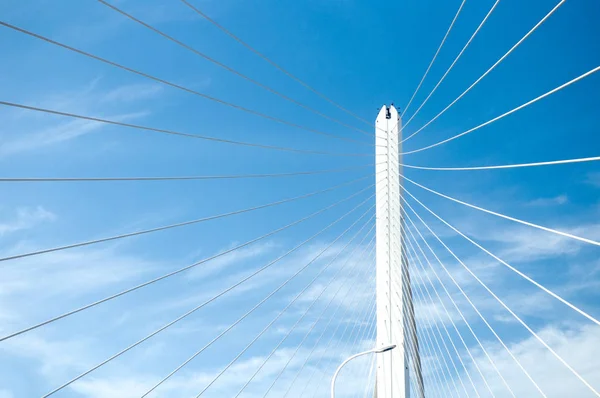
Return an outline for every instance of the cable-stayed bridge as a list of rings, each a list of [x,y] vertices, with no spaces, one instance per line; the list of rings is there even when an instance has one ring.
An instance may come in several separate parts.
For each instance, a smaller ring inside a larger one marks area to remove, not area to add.
[[[590,195],[577,185],[569,185],[591,208],[598,205],[600,147],[593,138],[577,150],[556,140],[514,142],[505,145],[532,146],[524,160],[442,165],[443,159],[412,163],[413,156],[457,144],[552,101],[565,108],[561,95],[573,91],[578,105],[597,97],[600,58],[591,56],[592,67],[570,67],[572,74],[533,94],[518,93],[519,103],[489,100],[493,110],[427,145],[415,142],[435,132],[436,121],[460,106],[522,50],[548,43],[538,39],[561,13],[574,14],[571,1],[563,0],[535,6],[537,16],[506,48],[494,49],[493,62],[483,66],[454,96],[433,102],[469,53],[505,4],[491,0],[467,32],[460,25],[470,2],[457,0],[418,79],[412,82],[405,104],[378,104],[379,110],[354,110],[265,53],[205,10],[202,1],[174,1],[195,23],[200,20],[242,52],[304,93],[298,97],[259,78],[169,31],[126,2],[97,0],[98,7],[125,24],[269,95],[272,104],[285,103],[293,112],[259,109],[250,101],[228,99],[194,81],[163,76],[154,68],[78,44],[78,37],[53,35],[9,15],[0,19],[2,37],[72,59],[150,84],[130,92],[120,89],[107,93],[99,103],[125,103],[165,89],[217,108],[201,117],[218,119],[215,129],[186,128],[175,105],[166,105],[168,117],[156,123],[138,121],[144,112],[116,114],[114,110],[97,112],[76,94],[64,100],[31,101],[2,93],[0,105],[15,118],[63,123],[32,137],[35,145],[59,144],[105,127],[132,145],[131,160],[142,163],[148,148],[135,140],[158,140],[158,147],[177,140],[182,147],[167,162],[195,165],[183,156],[199,149],[211,172],[125,173],[119,168],[102,167],[93,175],[79,174],[76,160],[95,162],[72,150],[58,157],[69,166],[45,170],[31,165],[3,171],[0,177],[1,192],[19,192],[30,199],[59,198],[75,213],[83,206],[89,217],[76,220],[81,233],[51,232],[46,245],[10,239],[11,235],[57,218],[44,208],[19,210],[15,223],[0,223],[2,278],[0,344],[5,357],[1,364],[0,397],[42,396],[137,397],[328,397],[336,369],[351,355],[366,352],[341,369],[333,388],[337,396],[389,398],[422,397],[600,397],[600,295],[598,210],[589,210],[567,229],[533,211],[567,203],[567,196],[533,198],[524,211],[512,212],[503,200],[489,201],[486,190],[460,189],[475,174],[496,183],[497,174],[513,172],[509,196],[519,196],[519,176],[539,171],[532,179],[558,179],[559,170],[586,166],[586,183],[596,188]],[[149,198],[139,187],[144,183],[164,198],[171,192],[201,192],[204,202],[194,218],[160,212],[135,223],[128,215]],[[286,142],[272,134],[222,134],[238,115],[255,119],[272,129],[290,129],[296,135]],[[123,194],[107,201],[113,218],[93,221],[105,229],[88,229],[94,209],[86,204],[109,195],[108,186]],[[121,247],[154,238],[143,250],[153,262],[113,256]],[[7,136],[0,156],[14,156],[26,145]],[[442,56],[454,34],[464,39],[447,64]],[[189,242],[202,247],[174,262],[171,255]],[[230,166],[249,152],[251,161],[233,171]],[[295,117],[295,110],[310,114],[311,124]],[[229,245],[207,243],[223,235]],[[266,166],[265,172],[250,172],[252,164]],[[295,169],[278,167],[293,157]],[[318,159],[329,159],[328,167],[317,168]],[[589,119],[592,130],[599,126],[598,119]],[[482,214],[486,223],[469,222]],[[453,190],[437,188],[451,181]]]

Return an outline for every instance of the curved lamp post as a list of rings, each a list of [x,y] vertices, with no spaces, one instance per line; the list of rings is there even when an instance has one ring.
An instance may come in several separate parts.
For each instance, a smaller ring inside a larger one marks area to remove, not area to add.
[[[331,383],[331,398],[335,398],[335,382],[338,374],[345,365],[352,360],[358,357],[369,354],[374,353],[381,353],[389,351],[395,348],[397,345],[389,345],[379,348],[377,348],[362,352],[354,355],[345,360],[337,369],[333,376]]]

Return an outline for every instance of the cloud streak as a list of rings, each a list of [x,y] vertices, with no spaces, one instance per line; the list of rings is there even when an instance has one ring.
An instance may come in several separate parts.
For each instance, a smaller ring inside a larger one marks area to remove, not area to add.
[[[16,209],[16,214],[12,219],[4,221],[0,221],[0,236],[7,235],[19,231],[30,229],[42,223],[55,221],[57,217],[55,214],[47,210],[43,206],[38,206],[34,208],[24,207],[20,207]]]
[[[130,108],[148,106],[147,101],[159,97],[163,92],[163,87],[157,84],[127,84],[103,90],[99,88],[102,79],[98,78],[77,89],[55,94],[36,100],[28,100],[27,103],[32,103],[39,107],[100,116],[107,114],[107,118],[121,122],[130,121],[144,118],[152,114],[148,109],[136,110]],[[0,145],[0,158],[38,150],[58,145],[108,128],[105,124],[97,122],[84,120],[70,120],[52,115],[35,114],[30,111],[16,110],[7,114],[8,124],[5,128],[12,137],[4,140]]]

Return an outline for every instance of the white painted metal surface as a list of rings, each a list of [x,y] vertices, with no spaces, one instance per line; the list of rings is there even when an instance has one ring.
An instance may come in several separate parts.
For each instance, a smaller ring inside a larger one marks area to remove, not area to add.
[[[418,340],[416,330],[408,263],[404,254],[404,243],[402,238],[400,186],[401,138],[399,131],[401,123],[397,110],[392,106],[383,106],[378,115],[375,128],[376,136],[376,170],[377,236],[376,249],[377,331],[376,346],[381,347],[395,343],[399,348],[378,356],[375,398],[408,398],[410,389],[408,365],[411,365],[415,376],[413,382],[418,398],[424,398],[424,388],[422,379]]]
[[[377,329],[376,347],[381,347],[391,344],[397,344],[398,348],[378,356],[377,361],[376,398],[405,398],[408,385],[405,375],[405,362],[403,321],[402,282],[401,278],[400,205],[398,132],[400,120],[397,110],[393,107],[383,106],[378,115],[375,128],[376,138],[376,177],[378,182],[376,186],[377,193],[376,198],[377,207],[376,222],[376,261]]]

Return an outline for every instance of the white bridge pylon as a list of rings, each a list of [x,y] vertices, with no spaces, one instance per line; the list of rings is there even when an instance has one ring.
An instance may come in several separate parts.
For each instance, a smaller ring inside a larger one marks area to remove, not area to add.
[[[376,170],[376,287],[377,313],[377,331],[376,344],[377,348],[396,343],[396,349],[377,355],[376,389],[375,398],[408,398],[410,394],[409,364],[414,371],[414,390],[419,398],[424,398],[424,392],[414,314],[408,264],[406,260],[401,224],[400,157],[401,152],[399,131],[401,124],[398,112],[393,105],[382,107],[377,117],[375,126]]]

